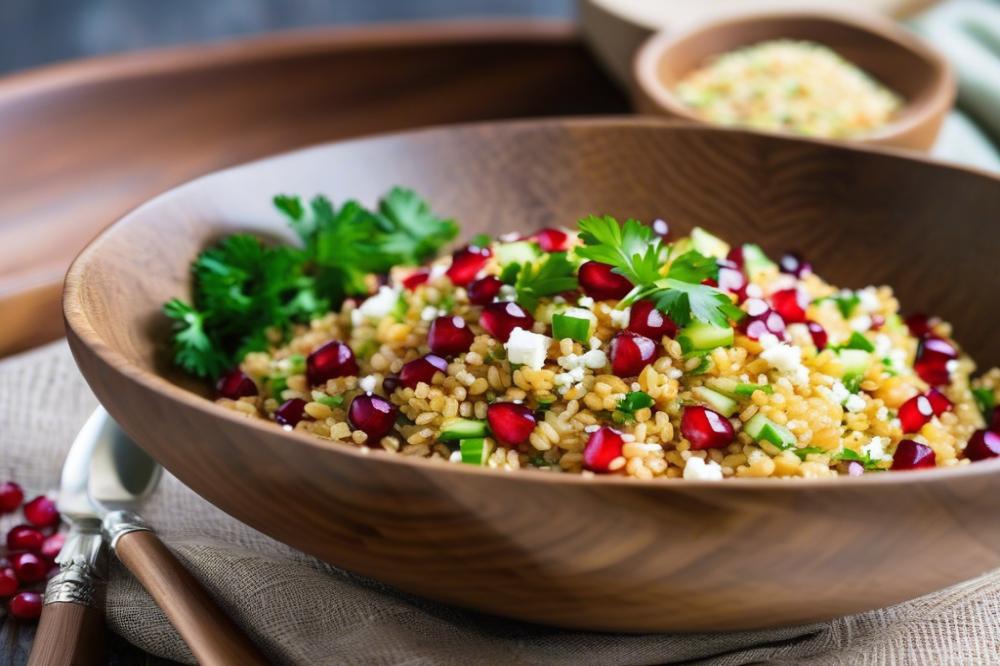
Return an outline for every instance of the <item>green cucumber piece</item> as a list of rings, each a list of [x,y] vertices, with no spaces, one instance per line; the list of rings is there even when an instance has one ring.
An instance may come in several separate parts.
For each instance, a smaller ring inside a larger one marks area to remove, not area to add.
[[[693,351],[709,351],[718,347],[732,345],[734,338],[733,328],[729,327],[719,327],[708,323],[696,321],[680,331],[677,339],[685,353]]]
[[[838,351],[838,355],[840,362],[844,369],[843,376],[845,378],[856,376],[863,376],[866,372],[871,363],[871,354],[865,350],[844,348]]]
[[[706,380],[706,385],[712,389],[722,394],[731,398],[736,396],[736,389],[741,384],[732,378],[717,377],[715,378],[710,378]]]
[[[437,438],[441,441],[451,441],[484,437],[487,433],[487,425],[485,421],[466,419],[458,417],[454,417],[444,422]]]
[[[462,463],[484,466],[489,454],[489,449],[484,438],[468,438],[460,440],[459,447]]]
[[[497,260],[501,266],[505,266],[514,263],[522,264],[532,262],[540,256],[541,252],[537,244],[527,241],[515,241],[515,242],[500,244],[496,245],[494,249]]]
[[[791,431],[768,418],[761,413],[757,413],[743,426],[743,430],[758,442],[768,442],[780,450],[790,449],[796,445],[797,439]]]
[[[724,395],[705,386],[699,386],[692,389],[692,394],[700,401],[704,402],[714,410],[727,417],[732,416],[739,408],[738,402]]]
[[[584,343],[589,341],[593,323],[590,319],[581,318],[561,313],[554,313],[552,316],[552,326],[553,336],[558,340],[569,338]]]
[[[843,349],[855,350],[859,350],[867,352],[874,352],[875,348],[872,342],[868,340],[865,336],[855,330],[851,335],[847,343],[843,345]]]
[[[744,271],[751,280],[762,272],[766,272],[772,269],[776,269],[777,265],[769,259],[759,246],[755,244],[744,244],[743,249]]]
[[[771,395],[774,391],[773,386],[766,384],[761,384],[741,383],[736,386],[735,392],[738,397],[748,397],[758,390],[762,391],[766,394]]]
[[[344,402],[344,398],[339,395],[324,395],[317,400],[317,402],[332,407],[337,407],[342,406]]]
[[[730,250],[730,246],[719,238],[699,227],[695,227],[691,233],[691,239],[693,248],[701,254],[709,257],[713,257],[721,259],[725,258]]]

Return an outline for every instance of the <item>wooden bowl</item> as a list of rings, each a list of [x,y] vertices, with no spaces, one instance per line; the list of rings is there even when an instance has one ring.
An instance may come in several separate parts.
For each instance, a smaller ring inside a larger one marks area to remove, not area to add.
[[[763,41],[782,38],[809,40],[825,45],[873,76],[904,99],[904,106],[888,124],[871,133],[853,140],[859,143],[899,147],[925,151],[930,149],[938,134],[945,115],[953,104],[956,93],[955,77],[948,62],[925,42],[877,14],[845,11],[815,10],[801,11],[753,12],[705,23],[679,34],[660,33],[649,39],[636,54],[634,64],[633,99],[637,111],[705,123],[672,93],[679,81],[691,71],[705,65],[712,57]]]
[[[205,498],[251,526],[323,560],[432,599],[520,619],[568,627],[615,631],[736,630],[816,621],[909,599],[1000,566],[1000,529],[996,500],[1000,460],[975,463],[958,469],[902,472],[836,480],[676,482],[496,471],[360,450],[284,430],[218,407],[169,367],[164,300],[188,294],[189,261],[213,238],[238,230],[284,234],[285,224],[268,200],[273,192],[328,193],[337,201],[352,195],[368,202],[394,184],[407,184],[428,197],[438,211],[461,220],[465,236],[572,223],[586,213],[668,219],[679,234],[701,224],[733,242],[758,241],[771,253],[794,247],[807,253],[820,273],[842,286],[893,283],[903,303],[954,321],[961,343],[986,366],[1000,363],[996,311],[982,295],[1000,292],[1000,275],[988,258],[1000,256],[994,211],[1000,210],[1000,178],[894,154],[708,127],[675,126],[654,120],[595,119],[467,125],[323,145],[215,173],[168,192],[134,210],[98,237],[75,261],[66,279],[64,306],[70,343],[80,368],[105,407],[158,461]]]

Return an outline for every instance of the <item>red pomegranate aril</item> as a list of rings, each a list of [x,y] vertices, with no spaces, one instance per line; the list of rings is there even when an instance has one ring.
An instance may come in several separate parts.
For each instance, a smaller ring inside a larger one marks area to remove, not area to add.
[[[430,275],[430,271],[427,269],[420,269],[410,274],[402,280],[402,286],[406,289],[411,291],[428,282]]]
[[[935,416],[939,416],[948,411],[953,410],[953,404],[942,392],[935,388],[931,388],[926,395]]]
[[[885,317],[879,314],[874,314],[870,316],[870,330],[874,331],[878,331],[884,326],[886,322]]]
[[[738,302],[742,303],[747,299],[746,290],[748,282],[740,267],[734,263],[727,260],[719,262],[719,269],[717,285],[720,289],[730,292],[738,297]]]
[[[684,409],[681,421],[681,434],[690,442],[692,450],[700,450],[725,447],[735,439],[735,431],[732,424],[725,416],[703,406],[689,406]]]
[[[252,379],[238,368],[235,368],[219,378],[216,387],[219,396],[233,400],[237,400],[242,397],[253,396],[258,395],[258,387]]]
[[[629,331],[622,331],[612,339],[610,351],[613,373],[619,377],[630,377],[637,376],[655,358],[658,344],[646,336]]]
[[[507,444],[516,445],[527,442],[537,423],[536,417],[531,409],[524,405],[508,402],[497,402],[490,405],[487,410],[487,419],[492,433],[499,440]]]
[[[670,229],[669,225],[665,220],[658,218],[651,223],[651,227],[654,233],[658,235],[661,239],[668,240],[670,235]]]
[[[353,399],[348,411],[348,420],[353,428],[363,431],[372,443],[376,443],[390,432],[395,424],[396,416],[396,407],[383,397],[371,394],[358,395]]]
[[[18,579],[23,583],[31,583],[43,580],[49,568],[49,564],[42,559],[39,555],[29,552],[21,552],[13,555],[12,560],[12,567]]]
[[[781,272],[795,276],[796,278],[800,278],[812,272],[812,265],[795,252],[790,252],[783,255],[779,261],[779,268]]]
[[[632,290],[633,286],[627,278],[614,272],[611,265],[593,261],[588,261],[581,265],[578,275],[580,286],[586,295],[597,300],[620,300]]]
[[[51,562],[55,560],[59,553],[65,543],[65,535],[62,533],[55,533],[45,539],[41,548],[40,553],[43,557]]]
[[[678,327],[668,316],[656,308],[654,302],[647,300],[640,300],[631,305],[627,330],[657,341],[664,336],[675,337]]]
[[[19,589],[19,583],[14,570],[10,566],[0,568],[0,597],[8,597],[14,594]]]
[[[477,274],[482,270],[488,260],[492,255],[492,251],[487,247],[482,248],[471,245],[453,252],[452,263],[446,273],[455,286],[466,286],[475,279]]]
[[[958,351],[948,340],[933,336],[926,336],[920,340],[914,364],[914,369],[923,380],[932,386],[938,386],[949,383],[950,377],[949,362],[958,359]]]
[[[806,323],[806,308],[808,305],[808,299],[797,287],[778,291],[771,295],[771,300],[774,309],[782,318],[787,323]]]
[[[919,395],[911,398],[904,402],[900,407],[898,413],[902,429],[904,434],[918,433],[923,426],[930,421],[934,415],[934,409],[931,402],[927,396]]]
[[[23,509],[26,520],[31,524],[38,527],[50,527],[59,523],[59,512],[54,501],[44,496],[39,496],[26,503]]]
[[[275,420],[280,425],[293,428],[305,417],[305,408],[306,402],[299,398],[292,398],[279,406],[275,413]]]
[[[21,551],[40,552],[45,539],[43,533],[35,527],[28,525],[18,525],[11,528],[7,533],[6,542],[9,551]]]
[[[813,342],[819,352],[825,349],[828,343],[828,335],[825,329],[817,322],[809,321],[806,325]]]
[[[740,322],[739,328],[743,334],[754,340],[760,340],[765,334],[772,334],[780,340],[787,339],[785,320],[763,300],[758,298],[750,298],[743,304],[748,316]]]
[[[542,251],[547,252],[562,252],[568,250],[568,245],[569,235],[561,230],[550,228],[546,228],[538,232],[535,237]]]
[[[988,425],[989,429],[995,432],[1000,432],[1000,406],[996,406],[993,410],[990,421]]]
[[[930,317],[922,313],[915,313],[907,317],[904,321],[910,332],[915,337],[920,338],[930,334],[933,325]]]
[[[494,302],[484,307],[480,321],[483,327],[495,338],[502,342],[507,342],[512,331],[518,327],[530,331],[534,323],[533,317],[519,305],[513,302]]]
[[[352,349],[346,344],[335,340],[326,343],[312,352],[307,358],[306,365],[306,373],[309,384],[313,386],[324,384],[330,379],[347,376],[354,376],[358,374],[359,368]]]
[[[736,266],[738,269],[743,270],[745,262],[744,258],[743,245],[738,245],[731,248],[726,257],[726,260]]]
[[[20,506],[24,498],[23,490],[18,483],[8,481],[0,484],[0,513],[7,513],[15,510]]]
[[[1000,457],[1000,433],[982,429],[976,431],[969,440],[965,449],[966,457],[973,461],[978,461],[986,459]]]
[[[9,609],[12,616],[20,620],[32,620],[36,619],[40,616],[43,604],[42,596],[35,592],[25,591],[19,593],[12,598],[9,603]]]
[[[399,384],[405,387],[415,389],[420,383],[431,384],[436,373],[447,373],[448,362],[443,358],[432,353],[402,365],[399,375]]]
[[[621,433],[614,429],[607,426],[603,426],[589,435],[583,454],[583,468],[596,473],[605,473],[610,472],[610,463],[621,456],[624,443]]]
[[[908,470],[924,468],[933,468],[936,464],[936,457],[934,451],[928,446],[909,439],[904,439],[899,443],[894,454],[891,469],[896,470]]]
[[[470,302],[477,305],[486,305],[492,302],[500,291],[502,283],[497,277],[490,275],[474,281],[467,288],[467,292]]]
[[[465,320],[461,317],[449,315],[439,317],[432,322],[428,331],[428,346],[433,353],[447,356],[452,356],[468,351],[475,337]]]

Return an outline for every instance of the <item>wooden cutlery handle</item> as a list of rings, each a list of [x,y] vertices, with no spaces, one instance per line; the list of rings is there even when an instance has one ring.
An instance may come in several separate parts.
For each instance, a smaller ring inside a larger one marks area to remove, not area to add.
[[[115,540],[114,548],[118,557],[150,594],[188,645],[198,662],[205,665],[240,664],[267,664],[268,662],[242,632],[213,601],[195,578],[164,545],[152,531],[136,530],[121,535]]]
[[[104,618],[102,609],[71,602],[57,602],[44,605],[27,666],[94,666],[104,663]]]

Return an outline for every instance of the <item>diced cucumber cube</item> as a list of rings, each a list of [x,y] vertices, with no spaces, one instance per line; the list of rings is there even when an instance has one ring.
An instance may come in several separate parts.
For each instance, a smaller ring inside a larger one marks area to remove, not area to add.
[[[721,259],[726,257],[731,247],[719,238],[699,227],[695,227],[691,233],[691,239],[693,248],[701,254],[709,257],[713,257]]]
[[[527,241],[515,241],[515,242],[500,244],[494,247],[496,259],[501,266],[513,263],[523,264],[533,261],[540,256],[541,252],[537,244]]]
[[[459,447],[462,463],[484,466],[489,455],[489,448],[484,438],[469,438],[460,440]]]
[[[584,343],[588,342],[593,328],[594,320],[561,313],[556,313],[552,315],[552,326],[553,336],[558,340],[569,338]]]
[[[751,281],[756,276],[771,269],[776,269],[777,265],[769,259],[760,247],[755,244],[744,244],[743,249],[744,270]]]
[[[458,417],[452,417],[444,422],[437,438],[441,441],[450,441],[461,440],[469,438],[479,438],[484,437],[487,433],[487,425],[485,421],[466,419]]]
[[[704,322],[696,321],[680,331],[677,339],[685,353],[693,351],[708,351],[718,347],[732,345],[734,338],[733,328],[728,327],[720,327]]]
[[[865,350],[844,348],[838,351],[838,356],[843,369],[843,377],[859,376],[863,376],[866,372],[871,363],[871,354]]]
[[[736,397],[736,389],[739,383],[736,379],[719,377],[717,378],[710,378],[706,380],[706,385],[718,392],[730,397]]]
[[[700,386],[692,389],[692,394],[699,400],[704,402],[714,410],[727,417],[732,416],[739,408],[738,402],[724,395],[705,386]]]
[[[743,426],[743,430],[758,442],[768,442],[782,451],[796,446],[797,440],[792,432],[768,418],[761,413],[757,413]]]

